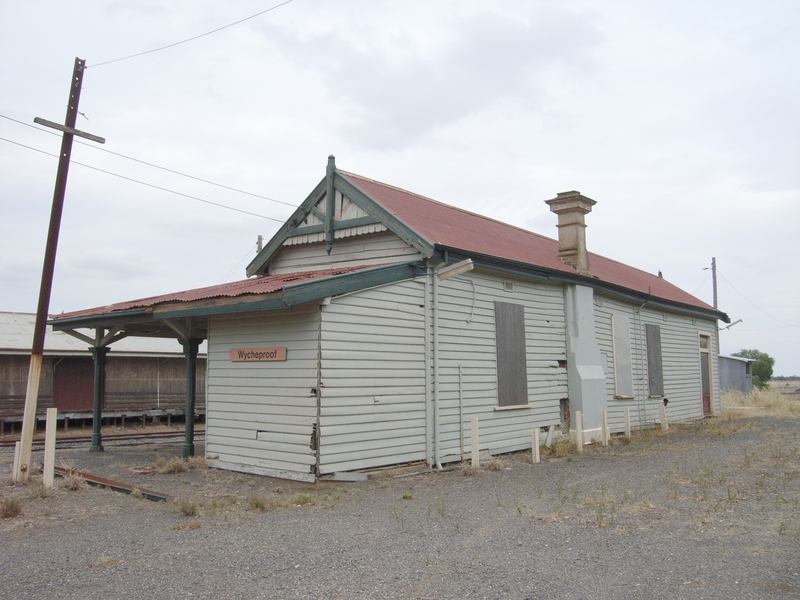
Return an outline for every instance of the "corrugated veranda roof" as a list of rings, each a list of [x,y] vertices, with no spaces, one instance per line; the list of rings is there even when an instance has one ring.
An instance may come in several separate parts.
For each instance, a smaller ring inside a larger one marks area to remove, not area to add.
[[[283,290],[287,285],[317,280],[369,268],[374,268],[375,265],[350,267],[256,277],[244,280],[129,301],[67,313],[52,316],[54,320],[105,314],[139,308],[148,308],[175,302],[183,303],[216,298],[232,298],[246,295],[267,294]]]

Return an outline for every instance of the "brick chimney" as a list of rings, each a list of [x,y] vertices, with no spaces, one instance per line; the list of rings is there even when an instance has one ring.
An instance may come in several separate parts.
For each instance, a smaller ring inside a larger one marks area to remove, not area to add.
[[[585,275],[590,275],[588,254],[586,246],[585,225],[584,215],[590,212],[596,201],[584,196],[577,191],[559,192],[556,198],[546,201],[552,212],[558,215],[559,251],[559,259]]]

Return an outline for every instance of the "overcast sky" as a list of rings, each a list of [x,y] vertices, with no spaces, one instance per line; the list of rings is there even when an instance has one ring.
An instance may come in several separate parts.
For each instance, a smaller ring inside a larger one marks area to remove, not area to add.
[[[87,61],[77,127],[108,139],[103,149],[297,206],[324,175],[327,156],[335,153],[338,167],[556,238],[556,219],[543,201],[575,188],[598,202],[587,219],[588,249],[663,277],[711,304],[710,257],[718,259],[720,309],[742,323],[720,333],[722,354],[755,347],[776,358],[775,375],[800,374],[800,5],[794,1],[469,1],[296,0],[244,23],[175,47],[113,63],[99,64],[188,39],[270,8],[282,0],[222,2],[193,0],[3,1],[0,25],[0,287],[0,310],[35,312],[57,160],[6,140],[57,155],[61,138],[9,120],[32,124],[35,116],[63,123],[75,56]],[[70,171],[51,305],[53,314],[243,278],[259,233],[268,239],[292,212],[291,206],[209,185],[98,150],[95,143],[75,144],[73,161],[261,216],[224,209],[73,164]]]

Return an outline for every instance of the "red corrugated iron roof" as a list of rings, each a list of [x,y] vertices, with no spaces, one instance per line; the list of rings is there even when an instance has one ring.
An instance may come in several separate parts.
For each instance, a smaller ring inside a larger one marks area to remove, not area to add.
[[[52,316],[54,320],[66,318],[81,317],[127,310],[137,308],[147,308],[162,304],[177,302],[190,302],[199,300],[257,294],[266,294],[281,291],[288,285],[321,279],[368,268],[374,268],[375,265],[340,268],[257,277],[234,282],[124,302]]]
[[[564,272],[577,273],[575,269],[558,259],[558,241],[484,216],[441,203],[417,194],[350,173],[338,170],[336,171],[430,243],[463,251],[510,260]],[[599,280],[667,300],[698,307],[714,310],[711,306],[657,276],[593,253],[589,253],[591,275]]]

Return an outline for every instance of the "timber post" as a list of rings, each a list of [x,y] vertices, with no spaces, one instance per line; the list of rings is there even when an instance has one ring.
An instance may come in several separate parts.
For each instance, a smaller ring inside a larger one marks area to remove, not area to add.
[[[44,259],[37,312],[35,322],[23,417],[19,459],[14,469],[13,480],[22,483],[28,479],[32,444],[36,420],[36,413],[46,329],[60,226],[69,168],[73,138],[76,135],[104,144],[104,139],[75,129],[85,64],[85,60],[76,57],[74,66],[64,126],[37,117],[34,122],[59,130],[63,133]]]
[[[93,400],[93,427],[90,452],[101,452],[105,450],[102,444],[101,422],[102,420],[102,408],[104,403],[105,393],[105,376],[106,356],[110,348],[97,346],[90,348],[94,365]]]
[[[183,347],[186,360],[186,396],[185,419],[185,438],[182,450],[182,458],[185,460],[194,455],[195,451],[194,440],[194,417],[196,393],[196,362],[199,346],[202,340],[194,338],[188,338],[179,340]]]

